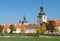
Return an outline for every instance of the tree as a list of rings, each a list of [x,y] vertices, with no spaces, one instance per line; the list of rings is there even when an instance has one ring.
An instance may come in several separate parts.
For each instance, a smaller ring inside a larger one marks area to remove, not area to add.
[[[21,32],[24,33],[26,32],[26,27],[24,26],[21,27]]]
[[[16,28],[14,26],[13,31],[15,31],[16,34]]]
[[[46,23],[42,23],[41,31],[42,35],[46,30]]]
[[[55,29],[56,25],[55,21],[51,20],[53,21],[49,21],[47,25],[47,29],[48,31],[53,33],[54,31],[54,27]]]
[[[57,28],[56,26],[54,29],[55,32],[58,32],[59,30],[58,26]]]
[[[8,33],[6,28],[4,28],[4,33]]]
[[[36,29],[36,33],[40,33],[40,28],[38,26]]]
[[[10,26],[10,31],[11,29],[10,33],[14,33],[12,32],[17,30],[16,29],[12,23]]]
[[[4,27],[1,25],[0,26],[0,35],[2,32]]]

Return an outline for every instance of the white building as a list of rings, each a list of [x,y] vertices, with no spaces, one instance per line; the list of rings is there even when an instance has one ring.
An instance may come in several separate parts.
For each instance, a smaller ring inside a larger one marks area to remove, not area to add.
[[[45,13],[44,14],[44,9],[42,5],[40,8],[40,12],[38,16],[37,17],[37,22],[40,27],[43,22],[47,22],[47,17]]]

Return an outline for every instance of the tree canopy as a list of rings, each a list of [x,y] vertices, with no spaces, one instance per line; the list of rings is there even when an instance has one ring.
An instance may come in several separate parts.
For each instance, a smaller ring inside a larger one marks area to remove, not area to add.
[[[0,33],[2,33],[4,27],[1,25],[0,26]]]

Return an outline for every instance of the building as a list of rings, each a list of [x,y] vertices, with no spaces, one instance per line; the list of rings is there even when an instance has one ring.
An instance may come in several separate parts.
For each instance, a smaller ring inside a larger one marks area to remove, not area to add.
[[[22,24],[26,25],[24,24],[26,24],[27,26],[28,22],[26,19],[26,16],[24,15],[22,22]]]
[[[51,21],[53,20],[48,20],[46,14],[44,13],[44,9],[42,5],[40,8],[40,11],[37,17],[37,24],[29,24],[27,20],[26,21],[26,16],[24,15],[22,22],[20,19],[18,24],[13,24],[16,29],[17,30],[12,32],[15,33],[21,33],[21,29],[23,25],[26,29],[26,32],[24,33],[36,33],[36,29],[39,25],[40,27],[43,22],[48,23],[50,23],[47,21]],[[8,33],[12,30],[10,30],[10,25],[12,24],[1,24],[3,27],[7,29]],[[60,31],[60,20],[54,20],[58,28],[59,28],[59,33]]]
[[[44,14],[44,9],[42,5],[40,8],[40,12],[37,17],[37,23],[40,27],[43,22],[47,22],[47,17],[45,13]]]
[[[14,24],[14,26],[16,29],[17,30],[12,32],[15,33],[21,33],[21,29],[23,25],[26,29],[26,32],[24,33],[36,33],[36,29],[38,25],[36,24],[30,24],[26,25],[20,24]],[[12,24],[2,24],[3,27],[7,29],[8,33],[10,32],[10,25]]]
[[[54,20],[48,20],[47,23],[51,22],[55,22],[54,23],[56,26],[57,29],[58,27],[59,31],[56,33],[60,33],[60,24],[60,20],[52,19]],[[51,27],[50,26],[50,28],[51,28]]]

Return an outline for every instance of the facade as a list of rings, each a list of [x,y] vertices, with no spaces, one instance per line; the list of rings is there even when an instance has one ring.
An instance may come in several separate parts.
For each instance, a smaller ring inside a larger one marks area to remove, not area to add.
[[[21,33],[21,30],[23,26],[26,28],[26,32],[24,33],[36,33],[36,29],[38,25],[36,24],[30,24],[26,25],[20,24],[14,24],[14,26],[16,29],[17,30],[12,32],[15,33]],[[10,24],[2,24],[3,27],[7,29],[8,33],[10,32]]]
[[[48,20],[47,23],[51,22],[49,21],[54,21],[56,26],[59,30],[58,33],[60,33],[60,20],[59,20],[53,19],[55,20]]]

